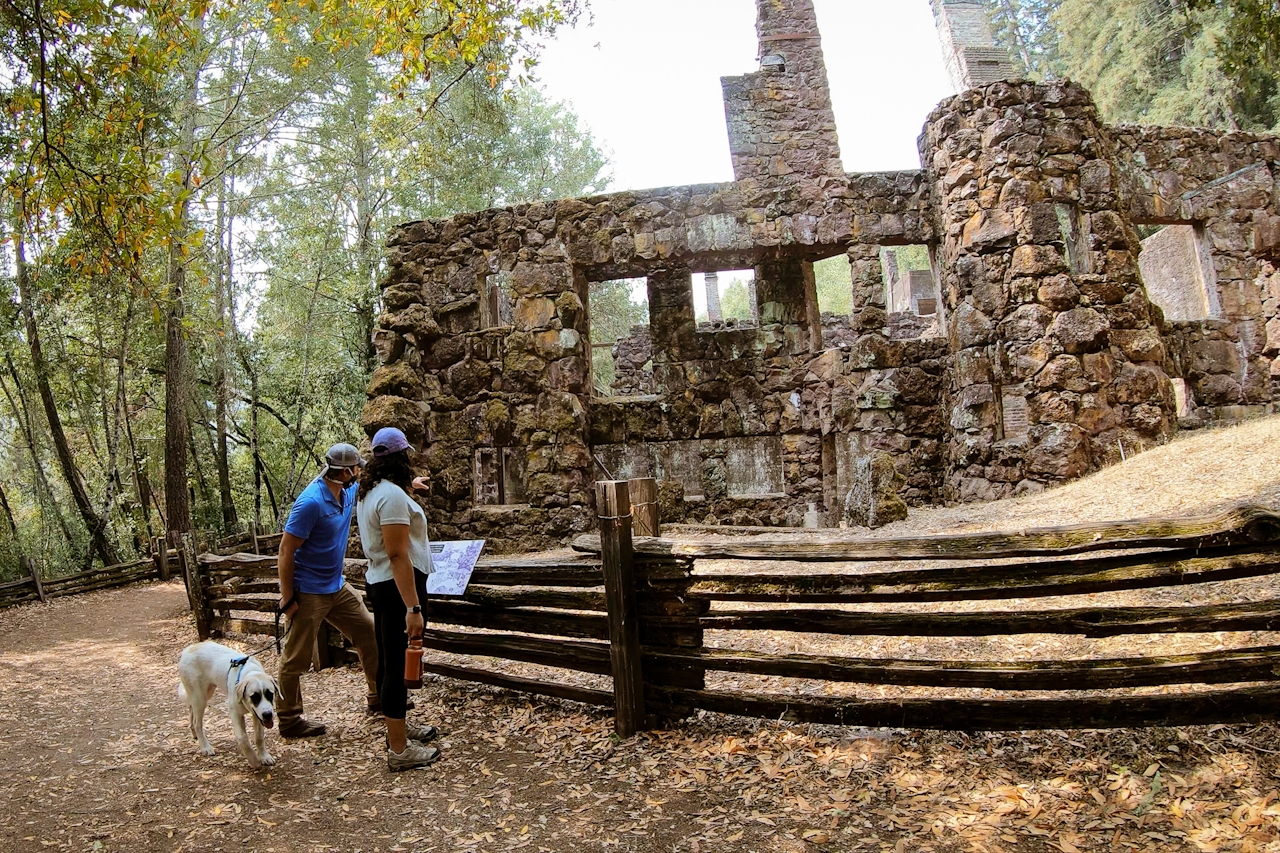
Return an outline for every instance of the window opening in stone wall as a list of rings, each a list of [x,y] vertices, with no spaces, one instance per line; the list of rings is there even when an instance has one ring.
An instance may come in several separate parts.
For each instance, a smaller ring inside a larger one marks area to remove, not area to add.
[[[478,448],[475,453],[475,503],[479,506],[496,506],[522,504],[526,502],[525,471],[526,456],[524,448],[514,447]]]
[[[1215,272],[1202,228],[1193,224],[1173,224],[1161,226],[1140,225],[1138,229],[1141,240],[1138,260],[1141,276],[1149,299],[1160,307],[1167,321],[1190,321],[1207,319],[1219,315]]]
[[[889,313],[910,312],[922,317],[937,313],[937,291],[930,260],[928,247],[924,245],[886,247],[881,249],[881,260],[886,290],[886,306]]]
[[[650,328],[647,280],[643,277],[595,282],[589,284],[588,301],[592,363],[593,394],[600,397],[625,396],[654,393],[652,354],[653,350]]]
[[[852,310],[852,267],[846,254],[836,256],[813,263],[815,286],[819,310],[826,324],[828,314],[837,317],[848,317]]]
[[[700,332],[722,328],[749,327],[758,325],[754,269],[721,270],[692,274],[691,282],[695,315]]]
[[[941,319],[939,292],[928,245],[881,247],[880,256],[885,292],[885,304],[889,319],[890,337],[897,339],[910,339],[935,336],[940,333]]]
[[[480,325],[482,329],[508,326],[512,325],[513,307],[512,285],[510,273],[499,272],[486,275],[481,282],[480,303]]]
[[[853,305],[853,267],[847,254],[841,254],[812,263],[815,290],[822,327],[822,348],[849,347],[856,343],[857,335],[852,329],[851,316]]]

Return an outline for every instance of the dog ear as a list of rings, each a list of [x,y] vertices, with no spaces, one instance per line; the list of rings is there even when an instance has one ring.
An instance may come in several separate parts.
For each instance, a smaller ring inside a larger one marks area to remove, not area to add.
[[[243,706],[247,706],[247,692],[252,682],[246,679],[242,679],[240,683],[236,684],[234,690],[237,703]]]
[[[273,696],[278,700],[280,693],[280,687],[277,678],[271,676],[271,681],[273,689]]]

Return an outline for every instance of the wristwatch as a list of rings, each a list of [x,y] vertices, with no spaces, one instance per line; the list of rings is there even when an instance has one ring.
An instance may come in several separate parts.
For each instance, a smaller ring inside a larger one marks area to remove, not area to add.
[[[407,610],[408,613],[422,613],[422,605],[413,605],[415,606],[408,607]]]

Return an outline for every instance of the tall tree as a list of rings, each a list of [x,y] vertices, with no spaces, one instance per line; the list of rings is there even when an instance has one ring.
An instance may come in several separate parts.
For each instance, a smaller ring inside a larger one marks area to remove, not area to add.
[[[45,359],[40,331],[35,314],[33,288],[30,271],[26,256],[23,223],[26,219],[20,207],[15,214],[14,245],[15,277],[36,384],[61,470],[76,507],[89,534],[94,548],[101,557],[105,566],[121,562],[114,546],[108,539],[106,531],[106,518],[98,514],[93,507],[66,435],[50,382],[50,367]]]
[[[1247,76],[1255,73],[1261,68],[1272,74],[1280,73],[1280,8],[1274,0],[1184,0],[1190,10],[1201,12],[1216,12],[1215,18],[1222,22],[1219,55],[1225,70],[1233,76]]]
[[[1001,40],[1028,63],[1033,76],[1059,76],[1077,80],[1090,89],[1106,121],[1213,126],[1234,129],[1260,130],[1275,127],[1280,116],[1275,65],[1268,66],[1267,54],[1255,45],[1253,61],[1239,61],[1233,52],[1241,43],[1230,35],[1239,24],[1232,7],[1247,3],[1171,0],[987,0]]]
[[[998,43],[1007,49],[1021,72],[1033,78],[1053,77],[1058,55],[1057,32],[1051,20],[1052,14],[1058,3],[1054,0],[985,0],[986,5]]]

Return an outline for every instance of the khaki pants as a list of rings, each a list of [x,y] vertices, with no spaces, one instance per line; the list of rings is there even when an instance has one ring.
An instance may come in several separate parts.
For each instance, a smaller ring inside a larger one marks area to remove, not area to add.
[[[378,656],[373,617],[355,591],[345,583],[338,592],[330,594],[297,593],[298,610],[290,620],[279,670],[280,697],[276,709],[281,729],[288,728],[303,717],[303,704],[299,677],[310,668],[313,650],[321,623],[326,621],[349,639],[356,647],[367,684],[367,701],[377,701],[377,678]]]

